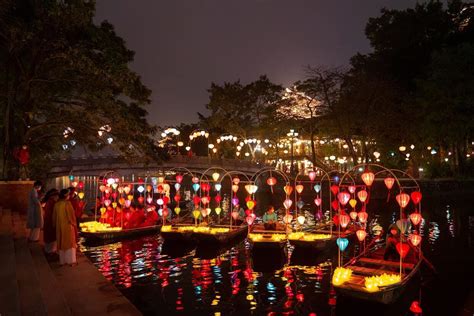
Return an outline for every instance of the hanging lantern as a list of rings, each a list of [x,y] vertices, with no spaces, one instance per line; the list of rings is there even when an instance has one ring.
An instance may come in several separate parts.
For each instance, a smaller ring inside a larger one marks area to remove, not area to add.
[[[322,202],[322,199],[320,198],[316,198],[315,197],[314,202],[316,206],[320,206]]]
[[[177,215],[179,215],[181,210],[180,207],[176,207],[175,206],[174,211]]]
[[[350,217],[348,215],[344,214],[343,214],[339,216],[339,221],[342,228],[346,228],[350,221]]]
[[[206,192],[210,190],[210,186],[209,183],[202,183],[201,186],[201,190],[206,191]]]
[[[104,201],[104,205],[107,207],[111,204],[111,200],[107,199],[105,200]]]
[[[255,216],[250,216],[255,214],[252,214],[248,216],[247,215],[246,220],[247,223],[250,227],[253,223],[255,218],[253,217]]]
[[[195,209],[192,213],[194,218],[197,219],[198,219],[201,213],[199,209]]]
[[[310,181],[314,181],[316,177],[317,173],[314,171],[310,171],[308,174],[308,176],[310,180]]]
[[[164,183],[163,186],[163,191],[167,193],[170,191],[170,185],[166,183]]]
[[[144,192],[145,190],[144,186],[138,186],[137,190],[140,194]]]
[[[231,201],[233,206],[235,206],[239,204],[239,199],[237,197],[233,197]]]
[[[396,196],[396,200],[401,208],[403,209],[404,208],[407,206],[410,200],[410,196],[408,194],[404,193],[401,193]]]
[[[368,196],[368,194],[366,190],[360,190],[357,194],[357,196],[362,203],[364,203],[366,200]]]
[[[336,185],[332,185],[330,188],[331,191],[333,195],[336,195],[339,191],[339,187]]]
[[[288,199],[284,200],[283,204],[284,206],[287,210],[290,209],[291,205],[292,207],[292,201],[291,199]]]
[[[179,190],[181,186],[181,184],[179,183],[175,183],[174,186],[176,191],[180,191]]]
[[[421,202],[422,196],[421,192],[417,191],[415,191],[411,193],[411,199],[415,205],[419,204],[420,200]]]
[[[283,218],[284,223],[286,224],[290,224],[293,218],[294,217],[290,214],[286,214]]]
[[[365,239],[367,234],[366,231],[361,229],[362,230],[357,230],[356,233],[358,240],[361,242]]]
[[[231,215],[234,220],[237,220],[239,216],[239,212],[237,211],[232,211]]]
[[[416,247],[421,243],[422,239],[422,237],[418,234],[410,234],[408,237],[408,238],[412,244],[412,245]]]
[[[162,215],[165,219],[169,214],[169,212],[167,208],[164,208],[162,211]]]
[[[254,207],[256,203],[254,200],[250,200],[246,202],[246,204],[248,208],[248,209],[252,210]]]
[[[300,225],[303,225],[305,221],[305,216],[301,215],[297,217],[297,220]]]
[[[373,172],[367,170],[363,173],[362,173],[361,177],[363,182],[369,187],[371,186],[374,180],[375,176]]]
[[[337,200],[333,200],[331,203],[332,208],[336,211],[339,209],[339,204]]]
[[[347,192],[339,192],[337,196],[340,203],[344,206],[347,204],[350,199],[350,194]]]
[[[163,183],[165,179],[163,176],[159,176],[157,179],[157,183]]]
[[[207,205],[209,202],[209,198],[208,196],[205,196],[201,197],[201,202],[205,205]]]
[[[346,238],[337,238],[336,242],[340,250],[340,251],[344,251],[347,247],[349,243],[348,239]]]
[[[358,214],[359,221],[362,223],[366,223],[368,218],[368,213],[364,211],[360,212]]]
[[[316,193],[319,193],[321,190],[321,185],[319,184],[315,184],[317,185],[313,185],[315,186],[313,187]]]
[[[114,182],[115,184],[115,179],[113,178],[108,178],[107,180],[107,184],[112,185]],[[76,184],[77,186],[77,181]]]
[[[216,191],[220,191],[222,187],[223,186],[219,183],[215,184],[215,189]]]
[[[233,180],[232,180],[235,185],[238,185],[240,182],[240,178],[236,177],[234,177]]]
[[[212,180],[213,178],[214,182],[217,182],[220,176],[221,175],[217,172],[214,172],[212,175]]]
[[[277,182],[276,178],[274,177],[269,177],[266,182],[269,186],[274,186]]]
[[[245,185],[245,187],[246,191],[250,194],[254,194],[258,189],[258,186],[251,184],[247,184],[249,185]]]
[[[194,191],[197,192],[198,191],[200,187],[199,183],[194,183],[192,186]]]
[[[355,193],[356,189],[357,188],[353,185],[349,185],[351,186],[348,186],[348,190],[351,194]]]
[[[296,185],[295,188],[298,194],[301,194],[304,188],[304,186],[300,184],[298,185]]]
[[[153,202],[153,198],[149,196],[150,197],[146,197],[148,198],[146,199],[148,204],[151,204]]]
[[[131,206],[131,200],[126,200],[125,203],[125,207],[128,208]]]
[[[177,183],[181,183],[183,179],[183,176],[179,174],[175,177]]]
[[[152,188],[152,186],[151,185],[147,185],[146,187],[146,191],[149,192],[151,192]]]
[[[222,210],[222,208],[220,207],[216,207],[215,210],[216,214],[219,215],[220,215],[220,214]]]
[[[235,193],[238,191],[239,187],[238,185],[233,184],[232,187],[232,191]]]
[[[297,207],[300,209],[302,209],[303,208],[305,204],[303,200],[299,200],[297,203]]]
[[[409,245],[406,243],[402,243],[398,242],[396,246],[397,251],[402,259],[405,258],[408,253],[410,249]]]
[[[162,206],[164,204],[163,199],[159,198],[160,199],[156,199],[158,200],[156,201],[158,205]]]
[[[412,222],[415,226],[417,226],[421,223],[422,219],[422,215],[419,213],[415,213],[417,212],[410,214],[409,217]]]
[[[115,191],[117,189],[118,185],[118,183],[116,182],[112,184],[111,186]]]
[[[198,195],[195,195],[193,198],[193,202],[196,206],[197,205],[199,204],[201,199],[200,198]]]
[[[391,190],[395,182],[395,179],[391,177],[388,177],[384,179],[384,182],[388,190]]]
[[[83,200],[81,199],[83,199],[85,195],[84,192],[79,192],[78,195],[79,199]]]
[[[285,185],[283,189],[284,189],[284,191],[287,196],[291,195],[292,191],[293,191],[293,187],[289,185]]]
[[[139,204],[143,204],[144,200],[144,197],[143,196],[139,196],[137,199],[137,200]]]
[[[413,301],[410,306],[410,311],[416,315],[421,315],[423,311],[421,307],[420,306],[418,301]]]
[[[406,219],[400,219],[396,221],[396,225],[403,234],[408,230],[409,226],[409,221]]]
[[[352,220],[356,220],[356,219],[358,215],[359,214],[355,211],[351,211],[349,214],[349,215]]]
[[[157,193],[162,194],[164,190],[164,189],[162,184],[159,184],[156,189]]]
[[[123,189],[124,193],[128,195],[130,193],[131,189],[131,187],[129,186],[125,186]]]
[[[220,196],[219,194],[214,197],[214,198],[217,203],[220,203],[222,199],[221,194]]]
[[[193,177],[192,180],[193,183],[199,183],[200,182],[198,177]]]
[[[181,199],[181,196],[178,194],[177,193],[174,197],[175,202],[179,203]]]
[[[118,201],[120,205],[124,205],[125,203],[125,198],[121,197],[121,199],[120,197]]]
[[[355,199],[350,199],[349,201],[349,205],[354,209],[357,204],[357,200]]]

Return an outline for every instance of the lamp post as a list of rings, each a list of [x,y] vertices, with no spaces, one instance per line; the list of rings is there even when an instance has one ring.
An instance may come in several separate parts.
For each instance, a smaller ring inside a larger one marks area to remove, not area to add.
[[[290,139],[290,149],[291,153],[290,164],[290,175],[293,175],[294,173],[294,140],[297,139],[298,135],[299,135],[298,132],[295,132],[294,129],[290,129],[290,132],[287,133],[287,135]]]

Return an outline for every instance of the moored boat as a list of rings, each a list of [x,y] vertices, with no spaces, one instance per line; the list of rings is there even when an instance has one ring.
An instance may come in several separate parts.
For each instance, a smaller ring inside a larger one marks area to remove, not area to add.
[[[248,235],[248,239],[251,244],[253,249],[283,249],[287,242],[287,236],[285,232],[280,230],[273,231],[269,230],[261,230],[255,229]]]
[[[82,230],[80,234],[88,241],[94,242],[103,241],[113,241],[122,239],[131,238],[153,234],[159,232],[161,228],[161,225],[155,225],[151,226],[127,229],[114,229],[90,231],[91,230]]]

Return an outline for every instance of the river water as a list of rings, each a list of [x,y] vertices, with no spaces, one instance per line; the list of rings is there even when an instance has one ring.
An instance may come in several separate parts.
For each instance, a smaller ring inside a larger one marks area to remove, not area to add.
[[[329,253],[320,258],[311,258],[310,253],[299,260],[295,257],[289,262],[278,254],[261,257],[253,255],[246,240],[230,249],[219,250],[213,249],[202,250],[187,248],[183,245],[165,245],[159,236],[151,236],[99,246],[81,245],[81,249],[108,280],[112,281],[121,292],[145,315],[324,315],[413,315],[408,309],[414,300],[420,301],[424,315],[457,315],[464,306],[468,293],[474,289],[474,197],[448,195],[424,200],[423,250],[426,258],[434,265],[436,272],[425,266],[396,303],[388,306],[332,296],[330,281],[334,253]],[[386,227],[394,218],[393,213],[379,211],[379,222]],[[298,265],[309,262],[313,265]]]

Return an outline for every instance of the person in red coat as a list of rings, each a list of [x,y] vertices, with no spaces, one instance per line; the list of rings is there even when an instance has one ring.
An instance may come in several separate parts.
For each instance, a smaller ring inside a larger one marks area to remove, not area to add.
[[[56,246],[56,230],[53,223],[53,212],[55,204],[59,198],[59,191],[56,189],[50,189],[46,194],[42,202],[45,203],[44,210],[43,241],[44,239],[44,251],[48,254],[52,254],[57,251]]]

